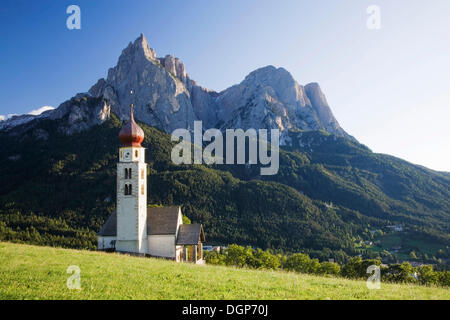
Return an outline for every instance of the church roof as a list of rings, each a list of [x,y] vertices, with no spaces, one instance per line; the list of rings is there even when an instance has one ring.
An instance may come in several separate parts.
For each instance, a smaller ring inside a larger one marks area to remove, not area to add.
[[[178,215],[180,211],[180,206],[167,206],[163,207],[157,207],[147,208],[147,235],[175,235],[177,231],[178,219]],[[204,243],[204,235],[202,225],[180,225],[177,237],[177,244],[197,244],[200,238]],[[100,236],[116,236],[117,232],[117,214],[115,210],[106,221],[98,234]]]
[[[115,210],[108,218],[98,234],[98,235],[103,236],[116,236],[117,230],[117,215]]]
[[[198,224],[184,224],[180,226],[177,238],[176,244],[179,245],[194,245],[198,244],[199,241],[204,242],[205,242],[205,238],[202,225]]]
[[[132,146],[137,147],[141,147],[141,144],[144,140],[144,132],[140,126],[135,122],[133,114],[133,107],[131,104],[130,109],[130,121],[124,125],[120,131],[119,136],[121,143],[122,141],[122,146],[127,147]]]
[[[180,210],[180,206],[170,206],[166,207],[153,207],[147,209],[147,235],[166,235],[171,234],[175,235],[177,231],[178,217]]]

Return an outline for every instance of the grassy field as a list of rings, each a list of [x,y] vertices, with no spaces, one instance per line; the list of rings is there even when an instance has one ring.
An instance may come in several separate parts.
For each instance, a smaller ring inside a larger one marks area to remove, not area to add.
[[[381,290],[368,290],[364,281],[358,281],[282,272],[260,271],[214,266],[200,266],[189,264],[178,264],[171,261],[132,257],[124,255],[15,244],[0,242],[0,299],[219,299],[436,299],[450,299],[450,290],[445,288],[427,287],[382,283]],[[81,289],[67,289],[66,281],[71,275],[67,273],[67,268],[72,265],[80,267]]]

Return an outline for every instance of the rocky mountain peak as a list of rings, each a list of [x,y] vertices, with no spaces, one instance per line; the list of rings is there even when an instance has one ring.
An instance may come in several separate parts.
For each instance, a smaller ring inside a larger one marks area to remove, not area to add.
[[[218,93],[199,86],[188,75],[184,64],[179,58],[169,55],[157,58],[155,50],[150,47],[145,35],[141,34],[135,41],[130,43],[122,52],[115,67],[109,69],[107,77],[99,80],[88,92],[94,98],[102,98],[107,101],[111,111],[123,120],[129,120],[129,105],[133,102],[135,119],[170,133],[179,128],[193,128],[194,120],[202,120],[204,128],[216,128],[269,129],[276,128],[284,132],[294,130],[325,130],[330,133],[352,139],[339,125],[332,113],[324,94],[317,83],[311,83],[305,86],[300,85],[286,69],[269,65],[253,71],[240,83]],[[68,114],[70,108],[77,108],[77,105],[64,103],[58,109],[65,110],[64,114]],[[78,113],[74,111],[72,119],[84,119],[84,116],[77,117]],[[99,110],[103,110],[105,106],[100,106]],[[135,93],[130,95],[131,88]]]
[[[177,76],[185,74],[184,66],[178,59],[168,56],[164,59],[164,66],[156,56],[155,51],[150,48],[144,35],[141,35],[123,51],[116,66],[108,71],[107,79],[101,79],[88,91],[95,97],[104,96],[111,104],[111,110],[123,120],[129,120],[129,104],[134,103],[134,114],[137,120],[157,127],[168,132],[178,128],[188,128],[193,127],[193,121],[196,119],[190,99],[190,94],[185,85]],[[130,90],[135,91],[132,97],[130,94]]]
[[[273,84],[277,81],[281,80],[288,83],[293,84],[295,81],[291,74],[285,69],[281,67],[277,68],[271,65],[269,65],[258,69],[250,73],[244,80],[244,82],[254,82],[264,84]]]
[[[350,136],[341,128],[331,112],[325,97],[317,83],[312,83],[305,86],[299,85],[286,69],[267,66],[251,72],[240,84],[223,91],[217,99],[217,103],[220,107],[217,117],[223,121],[222,128],[278,128],[281,132],[293,130],[324,130],[339,136],[343,136],[354,141],[354,138]]]
[[[63,103],[55,110],[51,113],[49,118],[54,120],[59,119],[61,122],[59,130],[69,135],[86,130],[91,127],[102,123],[110,117],[110,106],[108,102],[101,98],[95,98],[88,94],[84,93],[80,93],[71,99]]]
[[[163,58],[158,58],[158,60],[164,68],[170,72],[173,75],[178,78],[185,84],[186,84],[187,78],[188,77],[186,72],[184,63],[178,58],[171,55],[167,55]]]
[[[156,58],[156,52],[150,47],[146,38],[144,34],[142,32],[139,37],[132,44],[131,41],[126,51],[131,45],[132,52],[139,53],[143,53],[146,58],[150,60],[155,60]]]
[[[120,68],[129,69],[136,65],[141,66],[149,62],[155,61],[156,57],[156,53],[153,49],[149,47],[146,37],[142,33],[134,42],[130,42],[128,46],[123,50],[118,60],[116,68]],[[110,68],[108,74],[108,79],[114,76],[113,72],[115,68]]]
[[[323,105],[328,105],[325,95],[323,93],[319,84],[315,82],[307,84],[304,88],[307,94],[311,101],[311,102]]]
[[[343,136],[351,140],[356,141],[353,137],[349,135],[342,129],[332,113],[331,109],[328,104],[327,100],[320,87],[319,84],[314,82],[315,83],[310,83],[305,86],[305,91],[310,101],[313,108],[321,122],[324,130],[328,132],[334,133],[340,136]]]
[[[286,103],[295,104],[300,103],[303,107],[307,102],[307,98],[305,93],[303,87],[299,85],[288,71],[282,67],[278,68],[271,66],[266,66],[255,71],[249,74],[241,84],[252,87],[262,88],[267,94],[275,96],[280,100]]]

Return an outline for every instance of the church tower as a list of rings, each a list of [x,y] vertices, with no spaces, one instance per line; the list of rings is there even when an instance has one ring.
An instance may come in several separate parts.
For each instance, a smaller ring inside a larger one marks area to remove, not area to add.
[[[117,228],[116,251],[129,253],[144,254],[147,250],[147,166],[145,162],[145,149],[141,145],[144,139],[144,132],[134,120],[133,111],[133,103],[130,106],[130,121],[122,127],[119,135],[122,145],[119,151],[119,161],[117,165]]]

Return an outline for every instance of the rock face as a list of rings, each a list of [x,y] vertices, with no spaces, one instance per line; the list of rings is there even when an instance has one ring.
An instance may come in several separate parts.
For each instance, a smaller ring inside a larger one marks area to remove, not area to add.
[[[93,97],[105,97],[111,104],[111,110],[122,119],[129,119],[129,104],[134,103],[134,114],[137,120],[170,132],[178,128],[193,128],[193,123],[196,118],[190,99],[190,94],[183,82],[177,76],[185,75],[184,67],[179,60],[168,57],[161,59],[157,59],[154,50],[149,48],[145,36],[141,35],[135,42],[130,44],[122,53],[116,66],[109,70],[107,79],[101,79],[88,91]],[[131,90],[135,91],[133,95],[129,95]],[[164,66],[170,67],[170,73]],[[163,67],[160,61],[164,63]]]
[[[87,94],[78,94],[73,98],[63,103],[49,115],[49,119],[60,120],[59,130],[68,135],[71,135],[86,130],[91,127],[102,123],[108,119],[110,115],[111,108],[107,100],[100,98],[94,98]]]
[[[339,125],[334,117],[318,84],[309,84],[304,87],[300,85],[294,80],[289,72],[282,68],[276,68],[272,66],[268,66],[250,73],[241,83],[223,91],[216,99],[216,103],[220,106],[218,118],[222,123],[221,128],[240,128],[244,129],[253,128],[277,128],[283,131],[296,129],[307,130],[325,130],[336,135],[351,138]]]
[[[318,84],[312,83],[304,87],[298,84],[286,69],[269,66],[253,71],[241,83],[219,93],[203,88],[190,78],[183,63],[178,58],[168,55],[158,59],[154,50],[149,47],[145,36],[141,35],[134,43],[130,43],[120,56],[117,66],[109,70],[107,79],[102,79],[88,91],[95,97],[103,96],[111,102],[112,111],[125,120],[129,117],[128,105],[133,101],[135,105],[135,115],[137,119],[152,126],[156,126],[170,133],[177,128],[191,129],[194,120],[202,120],[204,128],[240,128],[244,129],[277,128],[283,132],[295,129],[308,130],[324,130],[334,134],[352,139],[339,125],[334,117]],[[129,96],[130,89],[135,90],[135,97]]]
[[[184,64],[177,58],[170,55],[166,55],[166,57],[162,58],[158,58],[158,60],[165,69],[169,71],[173,75],[178,78],[185,84],[186,84],[187,75],[186,73]]]
[[[108,70],[107,79],[101,79],[85,94],[78,95],[62,104],[56,110],[42,115],[61,119],[68,114],[66,126],[68,134],[80,131],[102,121],[112,112],[124,120],[129,120],[129,104],[134,103],[134,115],[137,120],[159,128],[169,133],[178,128],[192,129],[194,120],[202,120],[204,129],[213,128],[271,129],[276,127],[282,131],[281,137],[288,137],[288,132],[294,130],[323,130],[338,136],[354,139],[344,131],[334,117],[323,93],[317,83],[312,83],[305,86],[300,86],[286,69],[268,66],[250,73],[241,83],[218,93],[199,86],[186,72],[186,68],[181,60],[170,55],[158,59],[155,51],[149,47],[146,37],[142,34],[123,50],[116,66]],[[0,121],[0,128],[15,126],[8,121]],[[31,120],[29,115],[26,119],[16,118],[16,123]],[[95,97],[102,100],[94,103]],[[129,95],[131,90],[135,91],[133,95]]]
[[[5,131],[11,131],[15,128],[19,126],[25,125],[37,119],[43,119],[48,118],[49,114],[52,111],[48,111],[38,116],[27,114],[15,116],[5,120],[0,120],[0,130]]]
[[[62,133],[69,135],[86,130],[93,126],[101,124],[109,118],[111,109],[108,101],[102,98],[95,98],[86,93],[81,93],[60,105],[57,109],[46,111],[38,115],[30,115],[30,114],[12,117],[10,120],[0,122],[0,130],[10,131],[14,135],[20,135],[37,124],[39,120],[49,119],[59,121],[58,128]],[[37,140],[48,140],[48,133],[41,129],[34,129],[33,134]],[[20,128],[20,130],[15,129]]]
[[[330,108],[328,104],[325,96],[322,92],[319,84],[315,83],[311,83],[304,86],[305,91],[318,118],[324,130],[328,132],[333,133],[338,136],[342,136],[354,139],[354,138],[349,136],[340,126],[336,119],[334,117]]]

